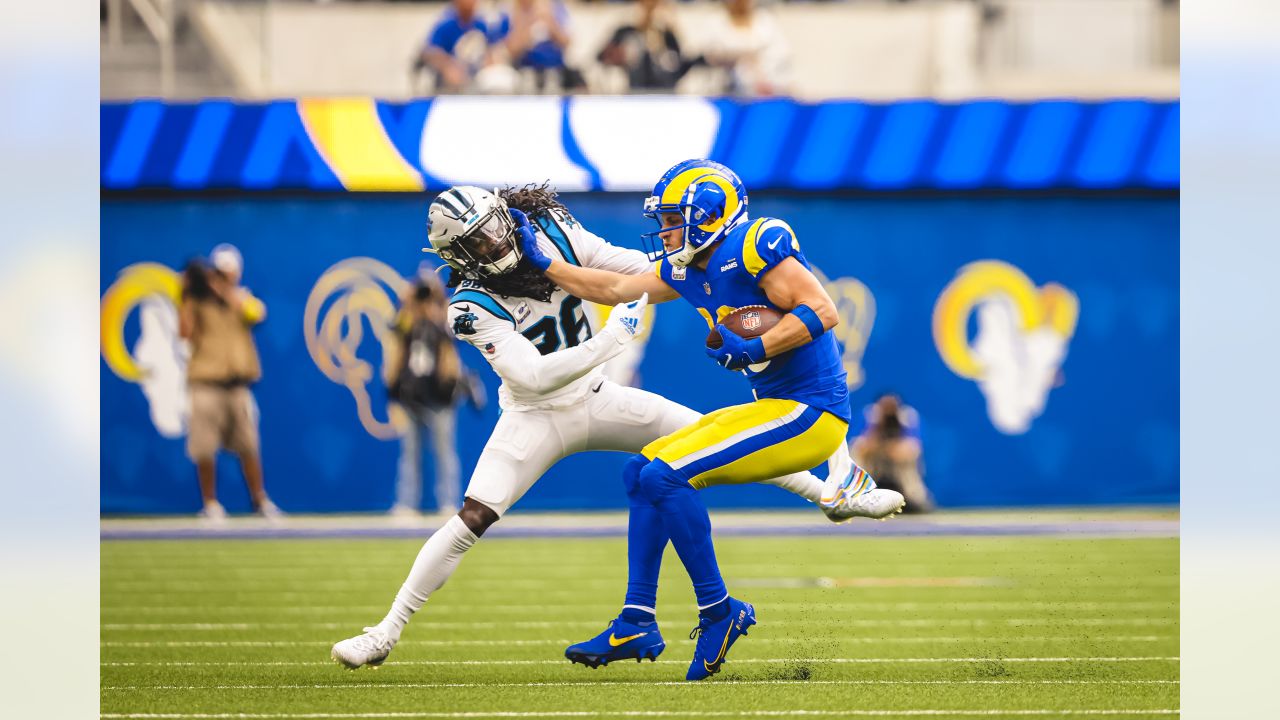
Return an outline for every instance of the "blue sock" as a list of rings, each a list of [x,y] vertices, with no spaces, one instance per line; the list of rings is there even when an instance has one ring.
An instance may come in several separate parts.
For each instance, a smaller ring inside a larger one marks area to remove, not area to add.
[[[628,583],[622,616],[623,621],[639,624],[637,620],[627,617],[639,617],[641,621],[650,622],[654,621],[654,614],[638,608],[655,609],[659,575],[663,553],[669,539],[661,518],[657,510],[641,491],[639,478],[641,470],[650,461],[642,455],[635,455],[624,465],[623,476],[624,486],[630,501],[628,536]]]
[[[718,621],[724,619],[728,614],[730,609],[729,602],[729,598],[725,597],[722,601],[711,606],[699,610],[700,616],[705,617],[713,621]]]
[[[620,618],[623,622],[643,627],[651,624],[656,621],[655,615],[647,611],[632,607],[625,607],[621,613]]]
[[[663,461],[655,460],[644,466],[640,473],[639,482],[641,489],[660,514],[664,526],[692,581],[699,607],[704,608],[720,602],[728,595],[716,561],[708,512],[698,492]]]

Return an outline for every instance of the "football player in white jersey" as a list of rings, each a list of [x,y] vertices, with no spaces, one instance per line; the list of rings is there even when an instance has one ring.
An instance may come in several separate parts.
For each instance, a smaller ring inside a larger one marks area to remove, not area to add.
[[[646,299],[616,305],[602,326],[581,300],[556,287],[522,257],[510,209],[525,213],[534,226],[537,243],[544,253],[577,265],[629,274],[653,272],[645,253],[613,246],[585,229],[544,186],[502,190],[497,195],[475,187],[459,186],[441,193],[429,207],[428,236],[431,247],[453,270],[449,285],[458,287],[449,306],[448,321],[456,337],[476,347],[503,380],[498,392],[502,412],[471,476],[463,508],[425,542],[385,619],[362,634],[334,644],[331,657],[350,669],[383,664],[408,621],[455,570],[463,554],[557,461],[574,453],[601,449],[636,454],[647,444],[698,420],[697,412],[652,393],[614,383],[605,377],[600,366],[621,353],[641,331]],[[831,460],[831,479],[826,484],[807,471],[767,481],[820,505],[828,518],[839,523],[867,512],[840,492],[850,470],[847,454],[839,452]],[[650,506],[636,488],[627,487],[634,513],[637,503]]]

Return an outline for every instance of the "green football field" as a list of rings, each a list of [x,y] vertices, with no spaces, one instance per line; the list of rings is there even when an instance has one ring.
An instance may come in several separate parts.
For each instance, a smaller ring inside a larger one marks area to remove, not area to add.
[[[329,660],[329,645],[381,619],[420,546],[421,540],[332,539],[139,541],[107,540],[102,543],[101,616],[101,698],[104,717],[214,718],[541,717],[759,717],[785,716],[964,717],[1174,716],[1179,706],[1178,541],[1174,538],[1123,539],[1034,537],[734,537],[717,539],[722,568],[733,594],[755,604],[760,624],[734,647],[722,673],[699,684],[682,681],[694,644],[686,636],[696,624],[692,593],[674,552],[667,553],[658,616],[668,647],[657,663],[622,662],[594,671],[563,659],[565,645],[597,634],[618,611],[625,582],[624,539],[484,539],[469,553],[449,584],[419,613],[384,667],[348,672]]]

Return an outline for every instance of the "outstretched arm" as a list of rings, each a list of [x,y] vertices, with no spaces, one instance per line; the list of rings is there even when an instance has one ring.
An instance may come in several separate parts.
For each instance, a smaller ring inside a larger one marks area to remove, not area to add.
[[[527,216],[522,211],[511,209],[511,215],[516,224],[522,253],[554,283],[576,297],[602,305],[613,305],[634,300],[647,293],[649,303],[660,303],[674,299],[679,295],[654,273],[630,275],[604,270],[581,267],[547,257],[538,246]]]
[[[678,295],[672,288],[654,274],[627,275],[609,271],[575,266],[561,260],[550,260],[550,264],[544,269],[544,274],[557,285],[576,297],[603,305],[616,304],[633,300],[647,293],[649,297],[649,302],[658,303],[674,299]]]

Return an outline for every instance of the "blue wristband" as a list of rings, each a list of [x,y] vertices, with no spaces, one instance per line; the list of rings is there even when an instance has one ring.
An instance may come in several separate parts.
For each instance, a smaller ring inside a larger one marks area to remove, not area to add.
[[[802,303],[795,307],[790,313],[802,321],[809,332],[812,339],[816,339],[825,333],[826,329],[823,323],[816,313],[807,305]]]

